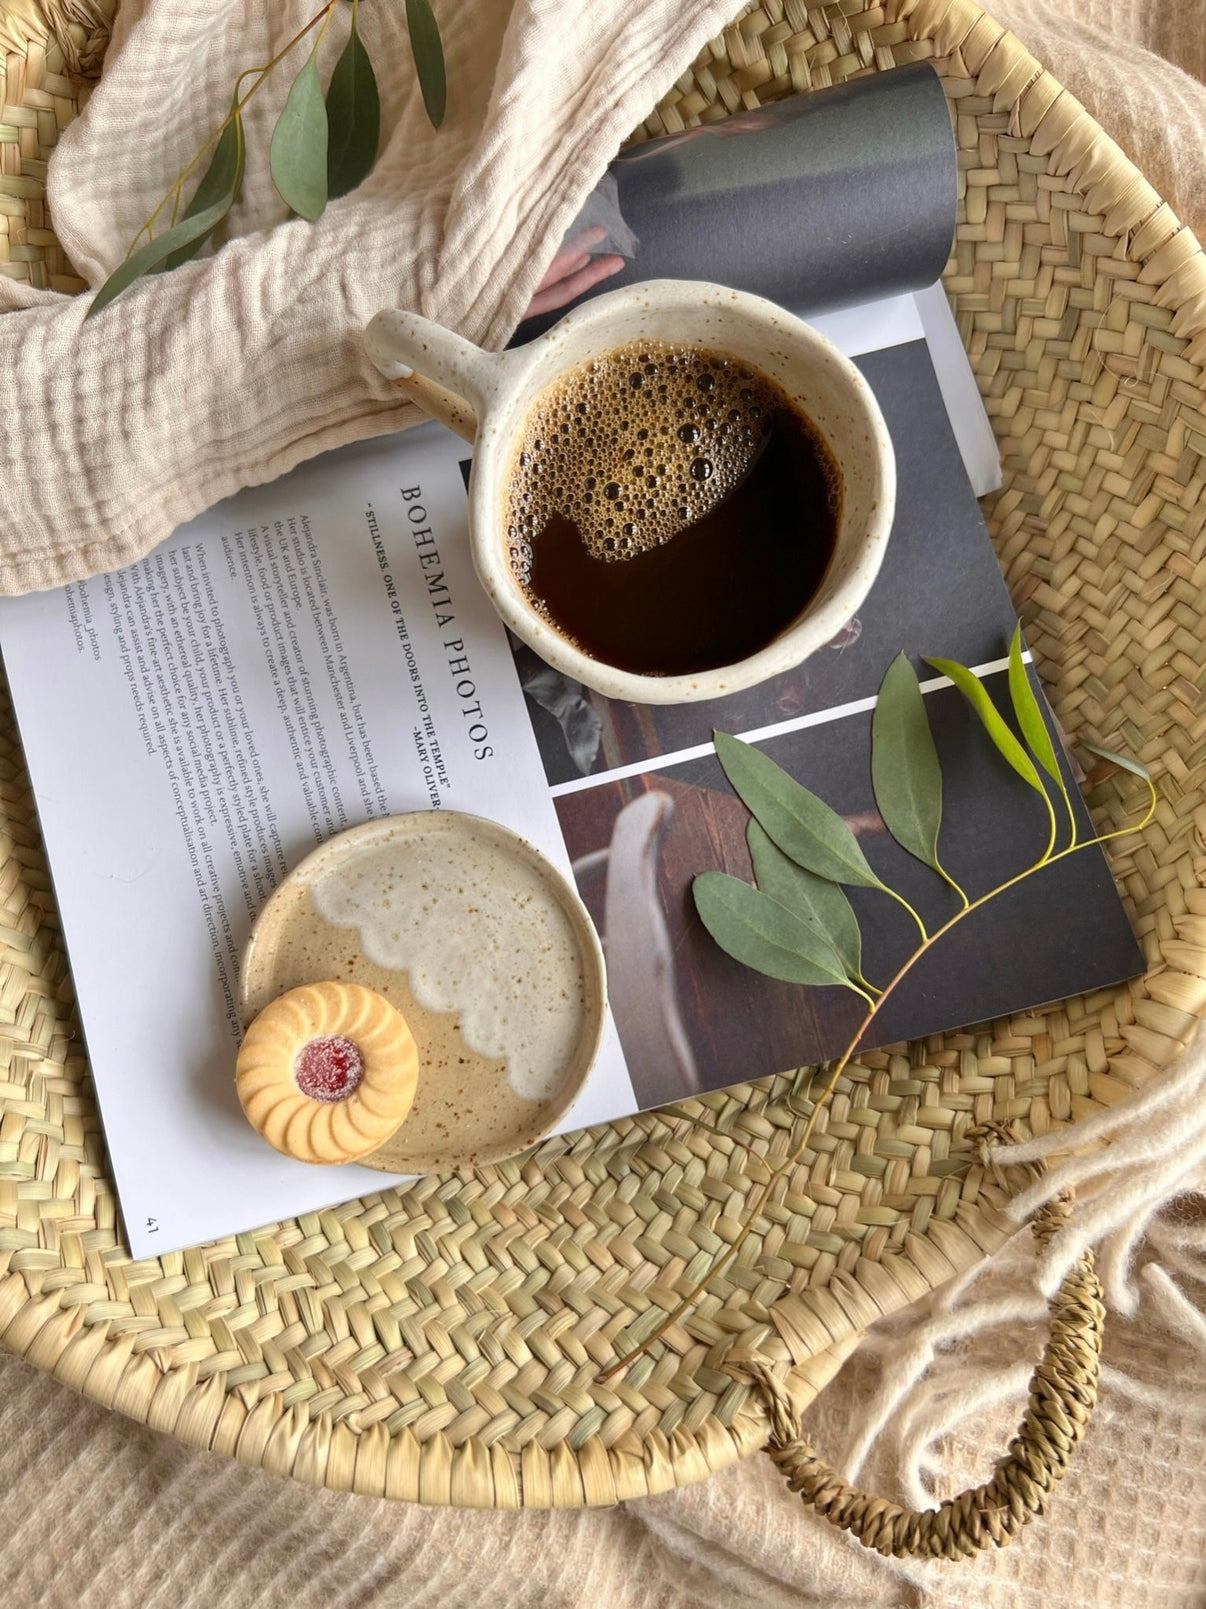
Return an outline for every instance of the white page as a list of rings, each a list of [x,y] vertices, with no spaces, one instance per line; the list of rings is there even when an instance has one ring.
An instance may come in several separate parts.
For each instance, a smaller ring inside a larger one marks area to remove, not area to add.
[[[975,495],[980,498],[1002,487],[1000,451],[950,304],[940,282],[912,295],[954,435]]]
[[[48,850],[131,1251],[152,1255],[371,1192],[388,1178],[364,1167],[317,1168],[277,1155],[245,1123],[234,1090],[236,960],[270,885],[330,833],[367,817],[427,807],[434,787],[442,805],[490,816],[523,834],[567,874],[570,870],[502,625],[475,579],[468,549],[461,441],[428,425],[394,440],[304,467],[277,484],[247,492],[184,527],[140,565],[66,589],[0,602],[4,651]],[[636,1106],[614,1031],[566,1127],[579,1127]],[[404,622],[448,780],[425,776],[415,737],[424,725],[399,622]],[[295,666],[295,687],[269,672],[263,640]],[[223,781],[204,796],[197,780],[204,764]],[[295,629],[308,682],[296,673]],[[372,543],[367,510],[376,518],[381,550]],[[388,594],[387,577],[395,581],[401,615]],[[279,554],[276,577],[260,564]]]
[[[415,734],[424,728],[398,611],[444,758],[447,783],[432,781],[444,806],[485,814],[518,830],[568,873],[569,864],[504,630],[472,573],[461,466],[469,448],[438,426],[426,426],[331,453],[270,486],[249,490],[182,528],[138,566],[54,592],[0,600],[0,634],[51,866],[131,1251],[150,1256],[333,1204],[380,1188],[389,1177],[362,1167],[319,1168],[293,1162],[266,1147],[242,1118],[233,1083],[236,960],[261,902],[282,873],[334,830],[372,816],[431,804]],[[923,319],[907,295],[814,321],[851,355],[922,338]],[[563,1132],[634,1111],[637,1105],[613,1026],[600,1059]],[[264,647],[296,662],[291,626],[309,679],[275,680]],[[219,784],[189,797],[190,741]],[[288,565],[259,575],[263,526]]]

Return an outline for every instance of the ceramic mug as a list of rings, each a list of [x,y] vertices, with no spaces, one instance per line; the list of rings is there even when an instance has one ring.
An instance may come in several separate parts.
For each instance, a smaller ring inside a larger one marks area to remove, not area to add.
[[[895,502],[895,462],[890,437],[871,389],[853,364],[813,328],[764,299],[702,282],[648,281],[599,296],[571,312],[547,333],[524,346],[498,354],[487,352],[435,323],[405,311],[381,311],[365,332],[368,354],[382,374],[476,447],[469,491],[470,540],[477,574],[498,613],[513,633],[564,675],[612,698],[646,704],[683,703],[724,696],[791,669],[829,642],[858,611],[879,570],[890,532]],[[507,502],[525,422],[538,395],[565,373],[614,349],[645,339],[722,351],[750,363],[780,385],[820,429],[841,471],[844,491],[836,546],[820,588],[795,621],[764,647],[737,663],[692,674],[657,676],[627,672],[587,655],[558,632],[531,604],[511,570],[505,528]]]

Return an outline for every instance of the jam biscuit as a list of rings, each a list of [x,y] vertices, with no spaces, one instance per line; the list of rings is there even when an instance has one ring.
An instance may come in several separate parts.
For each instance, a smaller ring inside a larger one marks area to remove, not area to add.
[[[293,988],[266,1006],[249,1026],[238,1055],[236,1070],[237,1092],[248,1120],[275,1149],[300,1161],[325,1164],[354,1161],[374,1151],[397,1130],[410,1111],[417,1085],[418,1054],[408,1023],[384,997],[362,985],[322,982]]]

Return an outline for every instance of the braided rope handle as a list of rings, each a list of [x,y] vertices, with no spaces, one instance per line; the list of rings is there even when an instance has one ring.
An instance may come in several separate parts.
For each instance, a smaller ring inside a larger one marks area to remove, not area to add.
[[[990,1480],[925,1512],[907,1509],[851,1486],[801,1437],[784,1385],[761,1364],[749,1365],[766,1398],[771,1424],[770,1456],[796,1492],[832,1524],[853,1533],[864,1545],[894,1557],[967,1558],[983,1548],[1006,1546],[1029,1521],[1045,1511],[1050,1494],[1065,1475],[1073,1452],[1085,1433],[1096,1401],[1105,1314],[1091,1251],[1086,1251],[1064,1280],[1050,1303],[1050,1336],[1031,1383],[1027,1409],[1020,1428]],[[1046,1204],[1032,1226],[1041,1243],[1052,1235],[1069,1212],[1068,1201],[1064,1197]]]

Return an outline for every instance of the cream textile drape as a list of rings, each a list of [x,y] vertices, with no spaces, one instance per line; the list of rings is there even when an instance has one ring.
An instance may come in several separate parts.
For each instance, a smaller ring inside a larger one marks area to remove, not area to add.
[[[289,221],[268,177],[266,150],[291,74],[276,74],[247,110],[248,171],[226,250],[144,283],[94,321],[83,322],[88,302],[0,277],[0,391],[10,425],[0,440],[0,592],[41,588],[133,561],[191,516],[242,486],[273,479],[304,457],[399,424],[400,402],[363,356],[361,328],[382,305],[416,308],[486,345],[503,345],[567,227],[622,139],[730,15],[724,0],[590,0],[440,0],[450,85],[448,118],[432,130],[418,97],[402,5],[372,0],[360,13],[382,91],[384,137],[376,166],[362,187],[331,205],[317,224]],[[238,72],[272,56],[319,7],[311,0],[125,0],[118,12],[102,83],[55,153],[48,190],[57,233],[79,271],[94,288],[103,282],[168,187],[225,114]],[[325,76],[348,28],[349,7],[340,7],[321,48]]]

